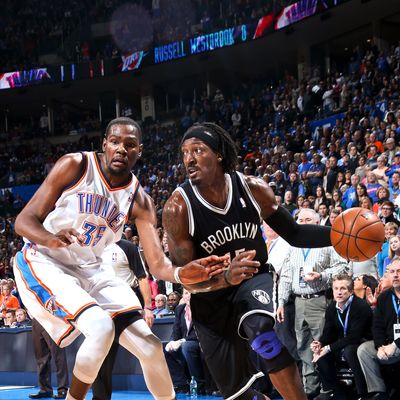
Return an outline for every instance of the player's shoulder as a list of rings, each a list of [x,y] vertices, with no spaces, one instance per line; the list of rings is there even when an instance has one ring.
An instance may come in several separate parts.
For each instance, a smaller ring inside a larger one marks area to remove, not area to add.
[[[185,200],[181,192],[181,191],[176,189],[171,195],[167,201],[166,202],[163,209],[163,214],[170,215],[174,215],[176,216],[180,214],[187,209],[186,201]]]
[[[78,153],[68,153],[64,155],[58,159],[57,164],[62,164],[63,166],[76,167],[80,167],[85,163],[87,162],[87,158],[86,154],[81,152],[76,152]]]

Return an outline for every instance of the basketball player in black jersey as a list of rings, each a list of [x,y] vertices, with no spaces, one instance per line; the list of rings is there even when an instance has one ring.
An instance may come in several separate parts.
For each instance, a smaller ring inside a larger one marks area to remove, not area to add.
[[[292,245],[298,247],[330,247],[330,228],[313,225],[298,225],[284,208],[277,205],[274,194],[264,181],[251,176],[245,176],[235,171],[237,156],[235,145],[227,132],[215,124],[204,123],[192,126],[185,134],[181,143],[183,160],[189,180],[174,192],[164,207],[163,223],[167,233],[170,255],[177,265],[183,265],[193,259],[211,254],[220,255],[230,254],[231,263],[224,273],[215,275],[208,281],[193,285],[184,285],[192,294],[192,316],[209,369],[224,398],[252,400],[265,399],[263,395],[250,388],[253,381],[262,375],[253,366],[249,357],[251,348],[264,360],[272,382],[284,399],[301,400],[306,398],[295,362],[275,334],[274,280],[267,263],[267,253],[260,227],[262,220]]]

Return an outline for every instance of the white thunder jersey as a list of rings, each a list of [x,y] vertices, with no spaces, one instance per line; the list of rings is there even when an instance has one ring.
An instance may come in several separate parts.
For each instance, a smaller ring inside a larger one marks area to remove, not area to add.
[[[43,246],[37,246],[37,250],[53,258],[65,265],[78,265],[82,267],[94,267],[101,264],[103,251],[106,246],[120,240],[124,225],[127,221],[139,183],[135,175],[131,173],[131,179],[129,183],[121,187],[111,187],[101,168],[100,160],[98,154],[94,152],[84,152],[83,157],[85,164],[85,172],[78,182],[65,189],[56,203],[55,208],[46,218],[43,224],[46,229],[54,234],[63,229],[74,228],[84,236],[83,245],[76,242],[67,247],[59,249],[49,249]]]

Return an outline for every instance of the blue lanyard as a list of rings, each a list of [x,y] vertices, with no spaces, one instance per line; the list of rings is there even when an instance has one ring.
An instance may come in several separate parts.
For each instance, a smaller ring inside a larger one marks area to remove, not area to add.
[[[311,249],[310,248],[305,252],[303,248],[301,249],[303,254],[304,262],[306,261]]]
[[[347,335],[348,325],[348,321],[351,305],[354,297],[352,297],[348,305],[348,306],[345,311],[347,310],[347,314],[346,315],[344,325],[342,319],[341,320],[339,310],[337,310],[338,319],[343,328],[344,332],[344,337],[348,336]]]
[[[395,295],[393,293],[392,295],[392,300],[394,309],[397,316],[397,320],[399,320],[400,312],[400,304],[397,304],[397,299]]]
[[[272,243],[272,245],[271,243],[268,250],[268,254],[270,254],[277,241],[277,239],[275,239]]]

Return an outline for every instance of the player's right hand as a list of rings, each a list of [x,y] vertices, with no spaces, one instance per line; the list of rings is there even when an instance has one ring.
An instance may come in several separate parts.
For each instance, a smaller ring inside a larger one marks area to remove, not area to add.
[[[46,241],[45,246],[49,248],[60,248],[69,246],[77,240],[80,244],[83,239],[79,232],[72,228],[71,228],[61,230],[55,234],[50,236]]]
[[[225,280],[231,285],[238,285],[244,280],[251,279],[255,273],[256,275],[261,264],[257,261],[252,261],[256,255],[256,250],[248,250],[250,251],[245,251],[236,256],[231,262],[229,268],[225,272]]]

